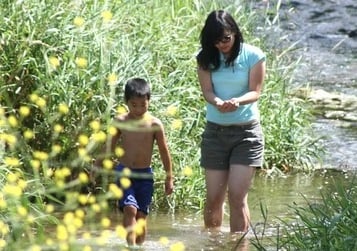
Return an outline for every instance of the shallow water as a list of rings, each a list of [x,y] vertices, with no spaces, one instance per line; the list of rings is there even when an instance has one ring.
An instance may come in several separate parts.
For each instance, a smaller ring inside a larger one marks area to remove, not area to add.
[[[306,200],[312,203],[318,203],[320,199],[320,193],[324,191],[334,191],[336,181],[347,186],[351,184],[352,179],[356,178],[356,173],[350,171],[344,172],[337,170],[320,170],[310,174],[301,174],[303,173],[289,175],[283,178],[268,178],[264,175],[257,175],[249,195],[249,200],[252,222],[252,229],[246,238],[255,241],[254,232],[261,238],[264,229],[264,236],[262,242],[267,250],[277,250],[275,244],[277,233],[278,225],[282,225],[280,220],[294,221],[294,216],[289,207],[295,204],[300,206],[306,204]],[[170,250],[170,245],[181,242],[185,245],[185,250],[200,251],[212,250],[215,251],[229,251],[233,250],[246,251],[252,251],[257,249],[248,241],[234,249],[242,235],[233,235],[229,234],[228,215],[226,215],[221,232],[215,234],[204,231],[203,226],[202,212],[181,212],[169,213],[152,212],[148,219],[148,233],[146,241],[140,250],[151,251]],[[124,241],[117,238],[113,230],[112,235],[104,246],[99,247],[95,250],[111,250],[126,246]],[[113,220],[120,224],[121,215],[117,212],[110,215]],[[264,228],[264,218],[261,212],[261,205],[267,209],[267,220]],[[169,241],[168,245],[163,245],[160,241],[160,237],[167,237]]]

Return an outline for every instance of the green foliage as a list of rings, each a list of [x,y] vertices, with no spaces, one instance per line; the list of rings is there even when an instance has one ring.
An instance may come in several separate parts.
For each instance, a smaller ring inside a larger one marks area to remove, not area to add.
[[[357,200],[356,177],[347,187],[337,182],[333,188],[321,192],[321,200],[314,202],[306,199],[307,205],[303,206],[299,205],[295,205],[291,208],[293,213],[298,221],[294,223],[283,221],[285,231],[283,232],[282,245],[286,250],[357,250],[357,245],[355,239],[357,235]]]

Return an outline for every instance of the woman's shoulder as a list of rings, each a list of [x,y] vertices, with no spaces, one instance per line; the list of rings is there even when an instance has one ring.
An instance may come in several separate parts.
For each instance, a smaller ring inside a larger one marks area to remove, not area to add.
[[[257,54],[263,53],[262,49],[254,45],[246,43],[242,43],[241,50],[244,53],[252,53],[254,54],[259,53]]]

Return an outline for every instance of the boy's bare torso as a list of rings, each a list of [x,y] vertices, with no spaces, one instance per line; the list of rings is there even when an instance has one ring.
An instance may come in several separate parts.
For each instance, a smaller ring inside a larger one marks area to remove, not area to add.
[[[120,158],[119,162],[127,167],[134,168],[145,168],[150,167],[155,139],[155,134],[159,128],[159,123],[155,117],[150,116],[149,118],[138,121],[129,119],[125,114],[124,116],[118,118],[119,128],[118,132],[119,134],[118,145],[124,149],[124,155]]]

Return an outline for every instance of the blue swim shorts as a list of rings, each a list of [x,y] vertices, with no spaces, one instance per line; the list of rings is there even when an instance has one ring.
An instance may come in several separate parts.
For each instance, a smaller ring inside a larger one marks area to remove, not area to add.
[[[149,212],[149,207],[151,203],[154,190],[154,184],[152,168],[148,167],[149,168],[131,169],[131,175],[130,179],[131,183],[131,186],[123,191],[124,192],[123,197],[119,200],[118,205],[120,210],[123,211],[124,206],[133,206],[143,213],[148,214]],[[115,171],[120,172],[126,167],[120,163],[115,169]],[[120,181],[120,177],[117,181],[117,185],[121,188]]]

